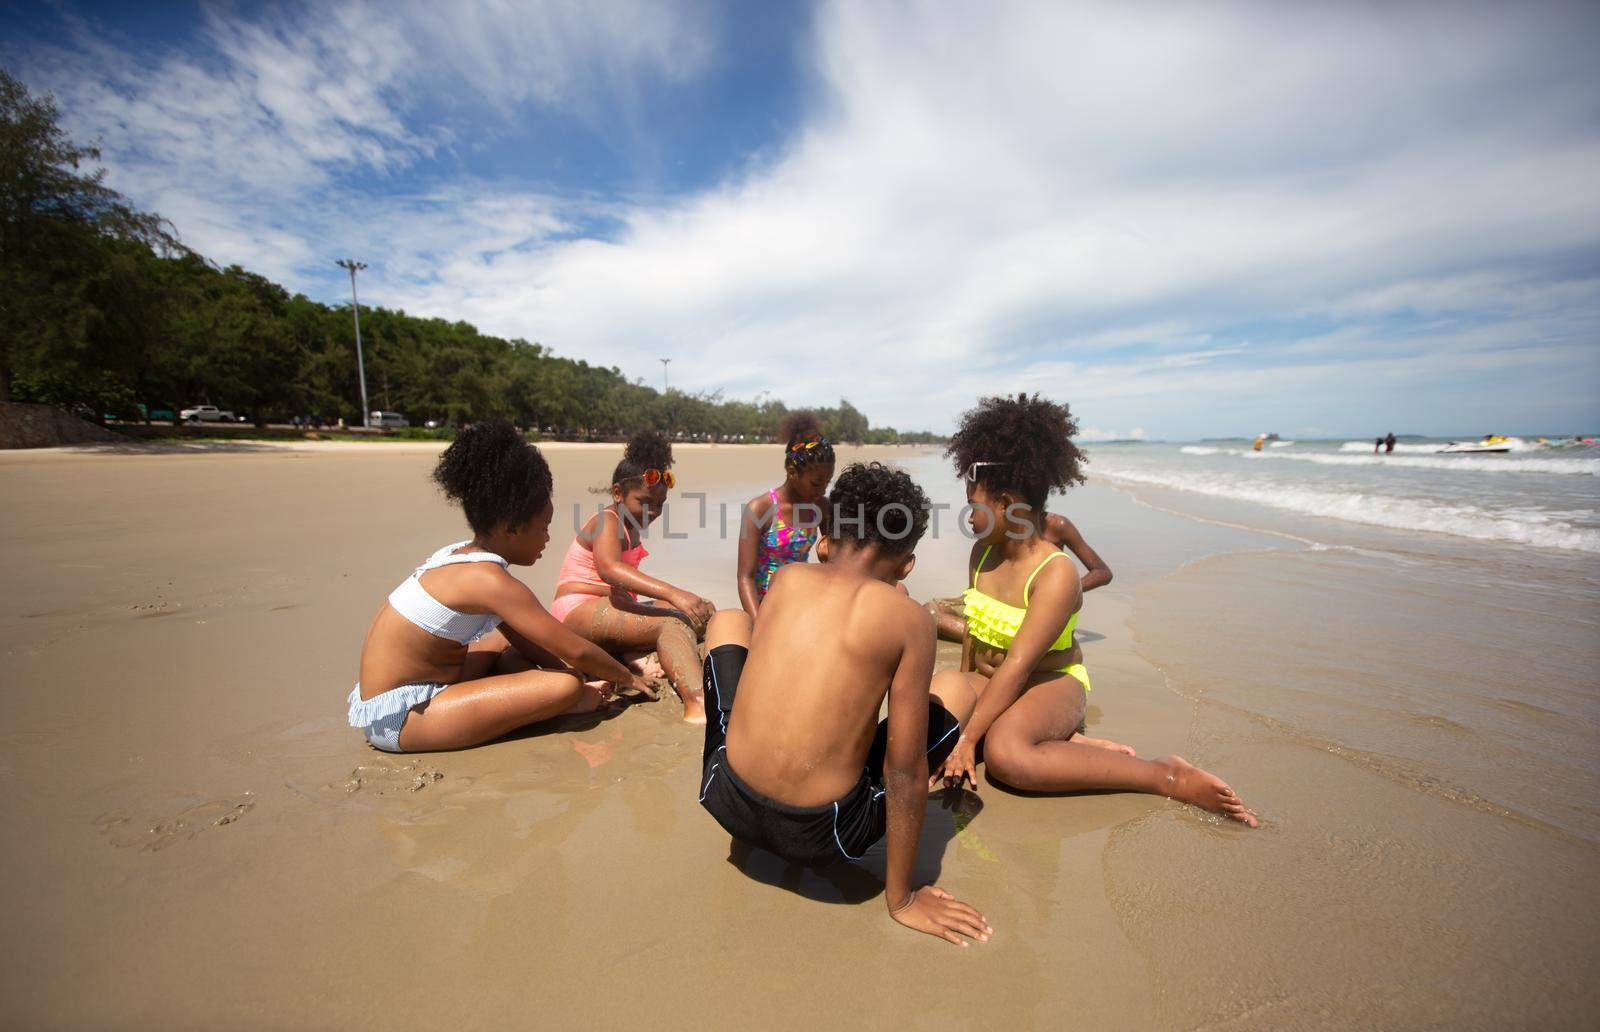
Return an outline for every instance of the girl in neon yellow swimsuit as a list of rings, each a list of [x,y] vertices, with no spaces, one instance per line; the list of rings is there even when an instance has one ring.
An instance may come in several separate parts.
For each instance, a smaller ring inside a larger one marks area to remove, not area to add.
[[[1143,761],[1129,747],[1082,736],[1089,679],[1074,633],[1083,593],[1076,567],[1042,535],[1048,493],[1083,482],[1082,456],[1071,440],[1078,426],[1066,407],[1036,396],[988,398],[965,414],[946,451],[964,478],[975,537],[965,599],[968,630],[961,670],[943,671],[935,678],[938,694],[971,692],[973,713],[952,753],[930,780],[930,787],[976,784],[977,747],[982,741],[989,777],[1018,789],[1046,792],[1121,790],[1144,792],[1181,800],[1254,826],[1258,822],[1226,783],[1176,756]]]

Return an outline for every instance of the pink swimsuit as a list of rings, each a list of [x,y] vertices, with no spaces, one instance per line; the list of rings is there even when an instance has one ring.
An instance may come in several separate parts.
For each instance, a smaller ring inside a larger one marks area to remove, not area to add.
[[[575,592],[557,596],[548,608],[555,618],[564,622],[567,615],[586,602],[616,594],[620,594],[637,601],[637,596],[630,592],[612,588],[599,575],[592,550],[585,547],[579,538],[575,538],[569,546],[558,575],[557,591],[570,584],[583,584],[603,588],[606,594]],[[636,570],[648,553],[642,543],[635,547],[621,552],[622,561]]]

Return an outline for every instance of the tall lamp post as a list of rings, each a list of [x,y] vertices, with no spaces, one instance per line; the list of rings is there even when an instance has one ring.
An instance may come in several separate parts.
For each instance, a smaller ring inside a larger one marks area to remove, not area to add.
[[[367,268],[367,264],[349,259],[339,259],[336,264],[348,270],[351,279],[356,348],[358,361],[358,375],[360,383],[363,427],[370,428],[370,413],[364,371],[364,365],[360,332],[359,305],[356,288],[356,273]]]
[[[668,368],[672,359],[668,358],[660,358],[659,360],[663,365],[663,393],[667,392],[669,384],[668,375]]]

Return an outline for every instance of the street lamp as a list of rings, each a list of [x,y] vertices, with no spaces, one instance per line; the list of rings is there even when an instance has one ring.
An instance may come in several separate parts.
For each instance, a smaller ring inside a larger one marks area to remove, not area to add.
[[[355,334],[361,397],[363,427],[370,429],[370,413],[366,388],[360,331],[359,308],[356,287],[356,273],[367,268],[367,264],[349,259],[340,259],[335,263],[348,270],[351,280]]]
[[[663,365],[663,393],[666,393],[668,389],[668,367],[673,359],[667,358],[660,358],[659,360]]]

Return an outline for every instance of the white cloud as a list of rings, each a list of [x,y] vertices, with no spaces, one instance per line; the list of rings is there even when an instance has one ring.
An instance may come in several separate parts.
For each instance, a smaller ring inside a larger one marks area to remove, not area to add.
[[[632,371],[670,354],[684,385],[826,403],[843,394],[884,423],[943,427],[978,394],[1032,388],[1065,397],[1100,425],[1149,427],[1157,435],[1209,432],[1219,418],[1343,425],[1338,390],[1381,395],[1384,385],[1438,399],[1430,419],[1452,406],[1505,406],[1517,400],[1502,387],[1538,357],[1568,371],[1561,395],[1572,407],[1596,406],[1600,377],[1593,355],[1600,289],[1590,270],[1600,226],[1600,140],[1592,125],[1600,84],[1590,69],[1600,18],[1593,5],[1009,4],[1002,6],[832,3],[818,11],[811,56],[817,93],[791,139],[770,161],[688,198],[665,201],[561,197],[465,176],[420,196],[392,196],[356,214],[346,194],[353,169],[376,175],[454,142],[407,116],[417,61],[498,107],[551,103],[591,118],[644,82],[703,74],[718,30],[701,10],[546,3],[512,14],[495,5],[350,9],[381,35],[354,48],[351,75],[337,70],[344,27],[212,25],[222,71],[173,56],[145,83],[126,75],[83,89],[113,150],[116,173],[209,253],[301,285],[331,238],[375,261],[366,292],[379,302],[458,319]],[[605,239],[571,237],[597,211],[622,228]]]

